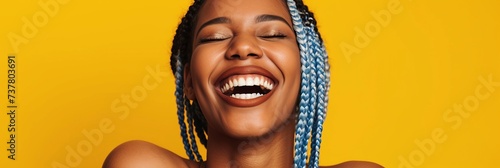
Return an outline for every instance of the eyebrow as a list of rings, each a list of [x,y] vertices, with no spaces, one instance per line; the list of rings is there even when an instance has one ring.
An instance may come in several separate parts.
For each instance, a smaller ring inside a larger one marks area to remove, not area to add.
[[[289,23],[287,20],[282,17],[276,15],[264,14],[262,15],[260,15],[255,18],[255,23],[258,23],[270,21],[280,21],[284,23],[293,30],[293,28]],[[231,23],[231,20],[227,17],[219,17],[212,19],[202,24],[196,33],[196,37],[202,29],[207,26],[215,24],[224,24]]]
[[[292,26],[282,17],[276,15],[264,14],[262,15],[260,15],[256,17],[255,22],[257,23],[269,21],[280,21],[284,23],[289,26],[293,30]]]
[[[229,18],[225,17],[219,17],[212,19],[202,24],[198,30],[196,34],[196,37],[202,29],[207,26],[215,24],[222,24],[231,23],[231,20]]]

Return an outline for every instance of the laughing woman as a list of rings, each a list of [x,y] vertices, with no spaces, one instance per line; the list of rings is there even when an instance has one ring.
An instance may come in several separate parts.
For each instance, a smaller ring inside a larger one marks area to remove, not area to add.
[[[319,167],[319,153],[323,123],[326,113],[329,84],[329,67],[327,55],[313,15],[301,0],[195,0],[177,29],[172,48],[171,65],[176,81],[177,110],[184,146],[189,159],[185,159],[165,149],[144,141],[130,141],[119,146],[110,153],[102,167],[109,168],[148,167],[186,167],[193,168],[198,167],[219,168],[234,167],[245,168],[290,168]],[[382,167],[376,163],[357,161],[351,161],[328,167]],[[208,149],[205,160],[198,151],[196,137]]]

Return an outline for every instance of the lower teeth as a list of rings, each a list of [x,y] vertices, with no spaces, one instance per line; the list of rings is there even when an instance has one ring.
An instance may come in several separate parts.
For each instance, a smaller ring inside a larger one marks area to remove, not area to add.
[[[263,94],[257,93],[248,93],[246,94],[232,94],[231,97],[239,99],[252,99],[257,98],[263,96]]]

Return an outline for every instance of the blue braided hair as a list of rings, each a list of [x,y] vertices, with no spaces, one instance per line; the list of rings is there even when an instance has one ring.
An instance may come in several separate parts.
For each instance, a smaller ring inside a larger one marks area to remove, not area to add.
[[[302,0],[286,0],[293,23],[293,27],[295,31],[300,52],[301,70],[301,84],[299,96],[298,111],[295,131],[294,158],[294,168],[303,168],[308,167],[315,168],[319,167],[319,154],[324,120],[326,116],[326,111],[328,100],[328,93],[330,82],[330,78],[328,58],[325,47],[317,27],[317,23],[313,14],[303,2]],[[175,77],[176,87],[175,96],[176,94],[177,111],[184,147],[190,160],[203,161],[203,157],[199,154],[195,136],[199,138],[200,143],[206,147],[207,142],[207,122],[202,113],[196,100],[192,101],[187,99],[183,92],[184,80],[183,82],[184,65],[190,61],[191,57],[193,27],[194,27],[196,16],[204,1],[202,0],[195,0],[184,17],[182,19],[176,31],[171,50],[171,59],[170,64]],[[311,152],[308,156],[308,145],[310,141]],[[309,164],[306,163],[309,158]]]
[[[300,95],[298,120],[296,126],[294,163],[294,167],[298,168],[311,167],[315,168],[319,166],[319,154],[323,124],[326,114],[326,109],[328,100],[329,78],[329,70],[328,57],[322,40],[316,26],[316,22],[313,15],[302,1],[287,0],[287,4],[292,18],[294,28],[299,46],[301,58],[301,88]],[[309,166],[307,166],[307,151],[309,140],[311,140],[311,154],[309,160]],[[298,9],[298,6],[303,7]]]

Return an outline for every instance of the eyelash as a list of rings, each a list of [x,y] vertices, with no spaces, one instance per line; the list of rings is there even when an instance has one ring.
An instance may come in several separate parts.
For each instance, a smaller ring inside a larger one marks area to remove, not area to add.
[[[207,43],[212,42],[221,41],[231,38],[229,37],[209,37],[207,38],[203,38],[199,40],[199,43]],[[265,39],[273,39],[271,38],[283,39],[287,37],[287,35],[280,33],[276,33],[274,34],[258,36]]]
[[[223,38],[219,37],[209,37],[207,38],[203,38],[199,40],[199,43],[206,43],[218,41],[222,41],[230,38],[228,37],[221,37]]]
[[[277,33],[273,34],[260,36],[261,38],[268,39],[275,38],[282,39],[288,37],[284,34],[280,33]]]

